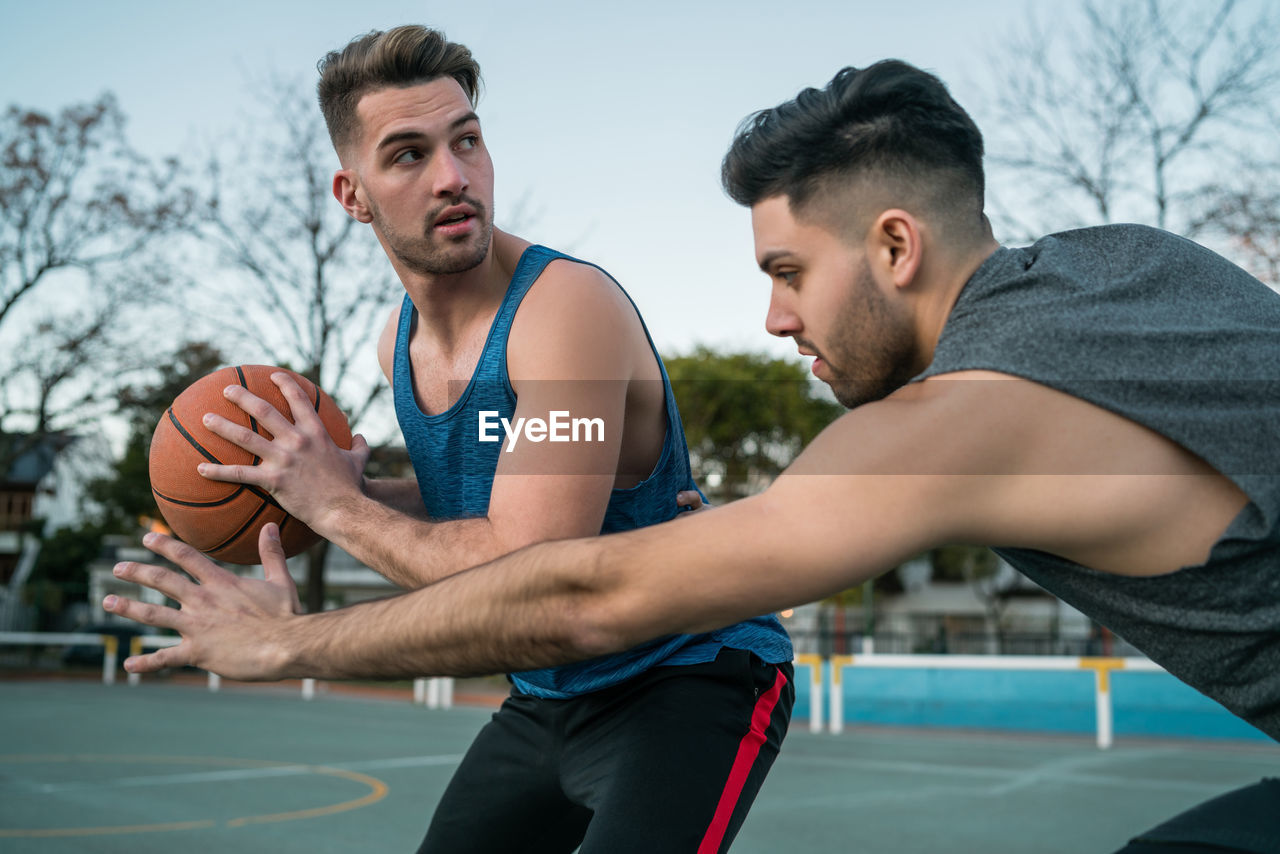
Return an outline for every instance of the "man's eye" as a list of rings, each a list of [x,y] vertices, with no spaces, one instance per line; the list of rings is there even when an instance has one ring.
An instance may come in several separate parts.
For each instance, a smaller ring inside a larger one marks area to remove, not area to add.
[[[478,147],[479,143],[479,136],[471,134],[460,139],[458,145],[459,149],[468,150]]]
[[[776,274],[786,285],[791,286],[795,285],[795,280],[798,275],[798,271],[781,271]]]
[[[416,161],[422,159],[422,154],[415,149],[406,149],[395,157],[393,162],[398,163],[407,163]]]

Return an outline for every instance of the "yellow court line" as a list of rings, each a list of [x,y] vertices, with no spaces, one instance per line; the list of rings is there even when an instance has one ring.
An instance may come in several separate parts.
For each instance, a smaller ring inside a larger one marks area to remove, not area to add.
[[[354,772],[321,766],[304,766],[308,772],[341,777],[371,786],[371,793],[361,798],[324,807],[267,815],[243,817],[227,821],[227,827],[238,827],[253,824],[285,821],[329,815],[369,805],[385,797],[389,790],[387,785],[376,778]]]
[[[297,767],[301,772],[344,778],[370,787],[370,793],[360,798],[315,808],[272,814],[238,817],[225,822],[226,827],[241,827],[252,824],[289,821],[324,816],[367,806],[384,798],[389,792],[388,784],[371,776],[338,768],[265,760],[217,757],[77,754],[21,754],[17,755],[0,755],[0,764],[25,762],[40,763],[95,762],[217,765],[235,767]],[[212,828],[220,824],[216,819],[137,825],[72,828],[50,828],[0,829],[0,838],[44,838],[175,831]]]

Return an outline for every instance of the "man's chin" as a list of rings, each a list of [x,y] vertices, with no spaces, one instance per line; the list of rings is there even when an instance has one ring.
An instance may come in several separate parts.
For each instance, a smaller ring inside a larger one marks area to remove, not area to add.
[[[853,409],[865,404],[875,402],[883,399],[897,390],[897,386],[867,381],[845,380],[824,380],[839,403],[847,409]]]
[[[415,258],[399,254],[400,261],[417,272],[430,275],[451,275],[465,273],[479,266],[487,257],[491,243],[491,234],[487,234],[478,244],[443,247],[424,256]]]

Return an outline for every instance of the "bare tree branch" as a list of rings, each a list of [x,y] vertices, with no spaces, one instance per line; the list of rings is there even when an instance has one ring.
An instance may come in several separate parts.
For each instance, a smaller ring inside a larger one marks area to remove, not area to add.
[[[126,347],[123,332],[131,318],[150,310],[149,298],[175,283],[146,253],[156,239],[181,227],[190,214],[195,194],[178,180],[182,172],[175,160],[151,161],[131,148],[124,133],[124,115],[111,95],[102,95],[96,102],[70,106],[53,115],[11,105],[0,119],[0,342],[0,431],[23,430],[38,435],[66,431],[114,409],[114,393],[139,347]]]
[[[1098,222],[1139,221],[1188,234],[1202,218],[1203,196],[1210,187],[1238,186],[1239,169],[1230,154],[1241,139],[1259,133],[1268,106],[1280,101],[1280,33],[1274,9],[1251,10],[1232,0],[1212,4],[1124,0],[1107,3],[1088,1],[1075,24],[1060,15],[1050,28],[1031,18],[1002,54],[993,58],[993,78],[984,125],[991,129],[992,196],[1009,195],[1018,201],[992,205],[995,211],[1030,210],[1015,221],[994,216],[1000,228],[1019,232],[1018,237]]]

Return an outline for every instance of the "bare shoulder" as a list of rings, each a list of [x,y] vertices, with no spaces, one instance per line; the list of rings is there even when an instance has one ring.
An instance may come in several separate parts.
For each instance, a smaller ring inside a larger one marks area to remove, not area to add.
[[[394,352],[397,339],[399,322],[402,304],[398,304],[390,313],[389,317],[380,334],[377,344],[377,357],[382,370],[388,381],[392,381],[394,362]]]
[[[515,315],[509,339],[508,367],[513,381],[533,370],[540,373],[549,365],[563,365],[566,359],[573,363],[573,376],[578,378],[627,379],[633,375],[640,344],[647,345],[643,329],[635,310],[615,282],[595,266],[558,258],[550,263],[527,293]]]
[[[1010,449],[997,428],[1017,421],[1022,406],[1004,393],[1013,385],[1026,383],[1018,378],[986,372],[968,372],[906,385],[884,399],[855,408],[829,426],[795,462],[788,471],[803,474],[830,472],[866,475],[942,475],[971,474],[1005,468]]]

